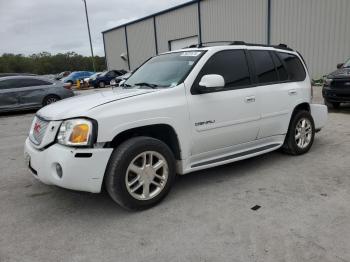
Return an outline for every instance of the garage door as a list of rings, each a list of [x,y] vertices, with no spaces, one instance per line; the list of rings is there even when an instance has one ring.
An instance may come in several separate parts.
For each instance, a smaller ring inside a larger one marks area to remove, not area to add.
[[[181,49],[187,47],[191,45],[198,44],[198,38],[197,36],[193,36],[193,37],[184,38],[170,41],[169,43],[170,45],[170,50],[174,50]]]

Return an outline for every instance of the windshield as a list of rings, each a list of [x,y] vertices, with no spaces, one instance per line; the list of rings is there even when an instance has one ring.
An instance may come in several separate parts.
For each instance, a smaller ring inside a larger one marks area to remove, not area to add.
[[[154,88],[161,87],[172,87],[176,86],[181,83],[194,66],[196,61],[200,58],[204,51],[185,51],[179,52],[166,54],[157,56],[152,58],[144,64],[136,71],[129,78],[123,85],[126,88],[135,87],[150,87]]]
[[[90,76],[92,78],[99,76],[101,73],[99,72],[96,73]]]
[[[350,59],[348,59],[343,66],[345,68],[349,68],[350,66]]]

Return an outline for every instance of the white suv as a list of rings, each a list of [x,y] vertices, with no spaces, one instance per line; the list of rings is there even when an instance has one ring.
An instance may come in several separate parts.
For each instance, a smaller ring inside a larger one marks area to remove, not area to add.
[[[99,193],[103,184],[112,198],[122,206],[131,209],[144,209],[156,204],[169,192],[176,176],[248,158],[282,148],[285,152],[295,155],[306,153],[313,144],[315,132],[323,127],[327,118],[327,108],[322,105],[311,104],[312,87],[305,63],[299,54],[285,46],[266,46],[238,43],[223,46],[199,46],[166,53],[153,57],[136,70],[121,88],[68,99],[43,108],[36,114],[28,138],[25,143],[25,158],[31,172],[42,182],[70,189]]]

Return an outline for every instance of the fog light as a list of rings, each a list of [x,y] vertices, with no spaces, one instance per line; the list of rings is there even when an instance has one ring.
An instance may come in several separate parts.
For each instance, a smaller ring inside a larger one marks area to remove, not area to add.
[[[63,173],[62,168],[60,164],[56,163],[55,168],[56,168],[56,172],[59,178],[62,178]]]

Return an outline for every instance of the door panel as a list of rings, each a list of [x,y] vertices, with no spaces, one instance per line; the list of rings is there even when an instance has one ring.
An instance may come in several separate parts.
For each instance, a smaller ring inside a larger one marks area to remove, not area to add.
[[[211,93],[192,96],[189,99],[189,104],[191,123],[193,130],[193,138],[192,155],[208,152],[248,142],[255,140],[258,134],[260,117],[258,110],[258,103],[256,101],[247,101],[247,98],[253,98],[256,92],[255,88],[242,89]]]
[[[15,79],[5,79],[7,80],[2,79],[0,82],[0,110],[7,110],[14,109],[18,108],[19,104],[17,90],[18,81]]]
[[[261,119],[260,129],[258,137],[259,139],[272,136],[286,134],[286,125],[288,125],[291,104],[290,83],[278,83],[289,80],[287,72],[278,58],[273,52],[266,50],[250,50],[249,53],[251,58],[253,70],[255,74],[255,81],[258,86],[257,88],[257,94],[259,101],[259,108]]]
[[[206,157],[216,156],[220,150],[221,153],[229,153],[232,146],[248,142],[255,140],[258,134],[260,117],[256,95],[256,88],[250,87],[251,83],[251,76],[249,70],[245,51],[236,49],[220,51],[212,55],[205,64],[195,80],[191,90],[192,95],[188,95],[188,100],[190,115],[190,119],[193,132],[192,156],[202,154]],[[201,93],[199,83],[202,77],[209,74],[217,74],[223,76],[225,83],[224,87],[205,88],[205,93]]]
[[[46,93],[47,86],[35,86],[31,87],[25,87],[19,88],[18,92],[19,96],[19,102],[22,106],[27,107],[34,107],[41,106]]]
[[[15,89],[0,89],[0,110],[9,109],[14,109],[18,107],[19,106],[18,101],[18,96]]]
[[[18,88],[19,103],[24,107],[28,108],[33,107],[37,107],[41,106],[47,90],[52,83],[49,82],[44,80],[32,78],[23,78],[22,80],[22,84],[20,88]]]
[[[277,135],[281,135],[286,133],[289,123],[291,108],[292,98],[289,94],[289,89],[293,88],[293,83],[284,83],[282,84],[277,84],[262,86],[258,87],[257,92],[258,92],[260,112],[261,112],[261,125],[259,134],[258,138],[262,138]]]

